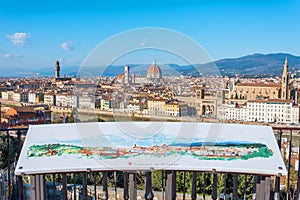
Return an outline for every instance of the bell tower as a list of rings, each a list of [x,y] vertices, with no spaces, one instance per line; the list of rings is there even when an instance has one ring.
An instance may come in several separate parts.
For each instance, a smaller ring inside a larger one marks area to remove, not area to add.
[[[125,84],[129,84],[129,66],[125,65],[127,66],[124,66],[124,82]]]
[[[288,61],[287,57],[286,57],[284,65],[284,67],[282,75],[281,92],[281,99],[285,100],[289,99],[289,80],[288,65]]]

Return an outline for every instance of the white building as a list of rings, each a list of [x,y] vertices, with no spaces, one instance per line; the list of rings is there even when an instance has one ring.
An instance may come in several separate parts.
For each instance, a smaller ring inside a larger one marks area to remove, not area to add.
[[[239,121],[246,121],[247,119],[247,114],[248,116],[247,110],[247,106],[245,105],[241,105],[237,107],[236,112],[236,120]]]
[[[247,121],[253,122],[257,121],[258,122],[267,122],[267,117],[268,113],[267,113],[269,110],[267,108],[266,100],[249,100],[247,103],[247,108],[248,114]]]
[[[293,105],[293,100],[268,99],[270,100],[251,100],[247,101],[247,106],[236,106],[236,104],[229,104],[223,105],[218,107],[218,113],[217,117],[221,120],[231,120],[244,121],[255,122],[278,123],[283,123],[287,124],[294,123],[299,123],[299,105]]]
[[[293,106],[293,102],[294,101],[290,100],[268,99],[270,100],[254,100],[248,101],[247,105],[248,113],[248,121],[254,121],[270,123],[298,123],[299,121],[299,107],[297,106]]]
[[[79,102],[78,98],[79,100],[78,96],[70,94],[67,96],[66,102],[68,107],[69,106],[73,108],[78,108],[79,106]]]
[[[1,94],[3,100],[13,101],[13,93],[14,95],[13,91],[2,91]]]
[[[59,93],[57,94],[56,95],[56,106],[63,107],[67,107],[67,94],[65,93]]]
[[[293,105],[292,108],[292,123],[296,124],[299,123],[299,105]]]
[[[45,93],[44,96],[44,103],[50,106],[56,106],[56,95],[52,93]]]
[[[28,102],[28,92],[20,91],[14,91],[13,96],[13,101],[20,102]]]
[[[130,104],[127,106],[127,110],[126,111],[130,113],[140,113],[141,111],[141,107],[139,103],[133,103],[131,104]]]
[[[56,94],[56,106],[65,107],[78,108],[79,105],[78,101],[78,97],[72,94],[66,93],[58,93],[60,94]]]
[[[96,98],[94,93],[90,92],[82,92],[80,96],[78,96],[78,104],[80,109],[90,109],[95,110],[95,102]]]
[[[241,105],[239,106],[234,103],[230,103],[232,104],[225,104],[218,107],[217,111],[217,118],[221,120],[230,120],[243,121],[247,121],[247,106],[245,105]]]
[[[36,102],[37,93],[35,92],[29,92],[28,95],[28,102],[31,103],[35,104]]]

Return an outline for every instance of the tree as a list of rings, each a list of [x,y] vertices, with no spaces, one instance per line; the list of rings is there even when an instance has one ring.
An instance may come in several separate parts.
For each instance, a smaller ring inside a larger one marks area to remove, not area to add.
[[[238,99],[238,94],[236,93],[235,95],[235,99]]]
[[[154,191],[161,191],[162,187],[162,171],[154,171],[152,174],[152,187]]]
[[[44,94],[40,94],[39,97],[39,102],[44,102]]]
[[[3,169],[7,168],[8,166],[8,156],[10,159],[10,164],[12,164],[14,163],[17,156],[18,150],[18,139],[14,137],[9,136],[9,144],[10,142],[9,149],[9,153],[8,155],[7,137],[6,135],[1,135],[0,138],[0,168]]]
[[[66,123],[74,123],[74,119],[73,115],[69,115],[71,116],[67,116],[66,119]]]

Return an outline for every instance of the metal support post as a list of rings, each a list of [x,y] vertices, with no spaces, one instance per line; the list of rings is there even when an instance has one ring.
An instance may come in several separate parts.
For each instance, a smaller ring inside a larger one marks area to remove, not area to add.
[[[192,179],[192,191],[191,198],[192,200],[196,200],[197,198],[197,189],[196,191],[197,185],[197,172],[193,172]]]
[[[212,198],[213,200],[217,200],[217,174],[215,170],[213,170],[213,179],[212,194]]]
[[[137,200],[137,193],[136,178],[136,174],[134,173],[130,173],[129,176],[129,191],[130,191],[129,195],[129,199],[132,200]]]
[[[107,172],[103,172],[102,185],[103,183],[103,200],[108,200],[108,187],[107,176]]]
[[[167,177],[166,188],[165,199],[168,200],[176,200],[176,171],[166,171]]]
[[[124,179],[124,199],[127,200],[129,199],[128,186],[128,173],[126,172],[123,173]]]
[[[152,189],[152,173],[150,171],[146,171],[148,172],[145,172],[145,199],[148,200],[153,200],[154,196]]]

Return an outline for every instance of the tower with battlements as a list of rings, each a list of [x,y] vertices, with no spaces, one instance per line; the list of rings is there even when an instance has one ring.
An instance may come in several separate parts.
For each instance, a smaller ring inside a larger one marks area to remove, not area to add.
[[[59,62],[57,59],[56,64],[54,69],[55,71],[55,78],[59,78],[60,76],[60,67]]]

